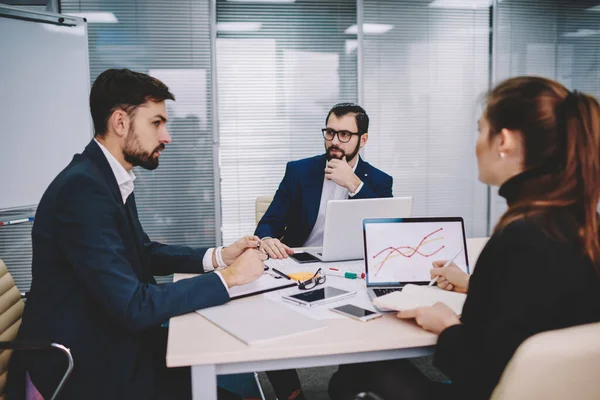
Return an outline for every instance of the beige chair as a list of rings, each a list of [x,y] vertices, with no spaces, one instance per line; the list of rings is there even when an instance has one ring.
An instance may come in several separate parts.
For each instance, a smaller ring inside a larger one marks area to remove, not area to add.
[[[526,340],[518,349],[506,368],[499,382],[492,395],[491,400],[537,400],[570,399],[585,400],[600,399],[600,323],[596,323],[541,333]]]
[[[62,379],[58,385],[51,399],[56,398],[73,369],[73,360],[69,350],[61,345],[47,341],[15,341],[21,321],[24,308],[24,303],[11,275],[10,275],[4,262],[0,258],[0,400],[6,400],[7,367],[13,350],[43,350],[51,348],[57,349],[64,353],[68,360],[68,367]]]
[[[270,195],[266,196],[261,196],[257,197],[256,202],[255,210],[256,214],[256,223],[258,226],[258,224],[260,220],[266,212],[272,201],[273,201],[274,195]]]
[[[15,285],[12,277],[9,273],[4,262],[0,259],[0,342],[9,342],[15,340],[21,322],[21,318],[24,308],[24,304],[21,298],[21,294]],[[1,350],[0,355],[0,399],[4,400],[7,378],[7,369],[12,350]]]

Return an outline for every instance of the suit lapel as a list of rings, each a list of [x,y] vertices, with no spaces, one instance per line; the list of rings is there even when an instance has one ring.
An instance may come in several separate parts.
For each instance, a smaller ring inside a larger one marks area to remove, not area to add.
[[[355,174],[358,178],[366,184],[366,183],[369,179],[368,172],[369,168],[367,163],[363,161],[361,157],[359,156],[356,167]]]
[[[122,197],[114,174],[104,154],[96,142],[93,139],[86,147],[84,153],[88,155],[94,162],[100,172],[107,182],[109,186],[114,197],[122,204]]]
[[[133,193],[129,196],[126,204],[123,204],[122,196],[114,174],[104,154],[96,142],[93,139],[85,148],[84,154],[90,157],[98,169],[101,174],[107,182],[111,192],[120,206],[121,213],[121,218],[126,222],[129,229],[127,237],[121,236],[124,242],[123,244],[128,251],[127,255],[133,269],[140,280],[147,282],[146,272],[144,274],[143,245],[142,239],[138,231],[135,221],[137,221],[137,210],[135,207],[135,201]]]
[[[324,181],[324,171],[326,164],[326,156],[323,155],[314,159],[314,163],[310,166],[310,170],[307,173],[306,178],[308,179],[305,191],[306,217],[306,226],[307,230],[306,235],[309,235],[315,225],[319,210],[320,204]]]
[[[134,193],[131,193],[128,198],[124,206],[127,216],[133,240],[135,244],[135,248],[138,262],[136,265],[138,275],[143,282],[151,282],[153,278],[152,274],[149,268],[145,267],[149,264],[145,260],[143,247],[144,245],[141,229],[139,227],[139,222],[135,200]]]

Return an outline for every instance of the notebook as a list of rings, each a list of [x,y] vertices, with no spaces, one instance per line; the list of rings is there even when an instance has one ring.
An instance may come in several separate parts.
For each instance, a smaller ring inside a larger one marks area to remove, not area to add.
[[[431,306],[438,302],[442,302],[452,309],[457,315],[461,315],[463,306],[466,299],[466,294],[448,291],[435,287],[406,284],[402,291],[393,292],[374,299],[373,304],[379,308],[389,309],[399,311],[422,307]]]
[[[267,299],[262,296],[257,296],[238,302],[231,302],[223,305],[195,311],[241,341],[249,345],[269,340],[291,336],[325,328],[325,323],[312,319],[293,310],[286,306]]]

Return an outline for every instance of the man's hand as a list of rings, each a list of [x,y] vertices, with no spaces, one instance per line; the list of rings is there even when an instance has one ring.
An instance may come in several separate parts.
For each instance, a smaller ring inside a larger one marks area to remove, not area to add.
[[[221,255],[225,264],[230,265],[247,249],[257,249],[259,242],[259,238],[256,236],[245,236],[228,246],[223,248],[221,252]],[[213,265],[215,268],[218,266],[214,254],[213,255]]]
[[[432,280],[438,275],[437,285],[439,288],[450,291],[454,291],[467,294],[470,280],[470,275],[465,272],[453,263],[446,268],[442,268],[446,261],[447,260],[442,260],[438,261],[433,261],[433,267],[435,267],[430,271]]]
[[[325,179],[332,180],[339,185],[348,189],[351,193],[355,193],[361,183],[361,181],[355,174],[351,166],[347,163],[345,155],[342,160],[332,159],[327,163],[325,170]]]
[[[264,262],[267,258],[265,254],[255,249],[248,249],[241,254],[231,265],[220,272],[228,287],[229,288],[242,285],[253,282],[261,276],[264,272]]]
[[[454,325],[461,323],[459,317],[449,307],[442,303],[439,302],[429,307],[421,307],[414,309],[402,311],[397,314],[397,317],[401,319],[409,319],[414,318],[418,325],[428,331],[439,334],[447,328]]]
[[[261,240],[261,249],[268,254],[270,258],[277,259],[282,259],[286,258],[290,255],[294,254],[294,251],[292,249],[280,242],[280,240],[272,238],[266,238]]]

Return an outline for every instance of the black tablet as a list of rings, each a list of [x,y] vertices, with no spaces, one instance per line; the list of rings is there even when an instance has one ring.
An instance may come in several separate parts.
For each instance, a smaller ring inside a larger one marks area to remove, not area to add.
[[[299,263],[307,263],[320,262],[320,260],[315,256],[309,253],[305,252],[298,252],[300,253],[295,253],[292,255],[290,255],[290,257]]]

